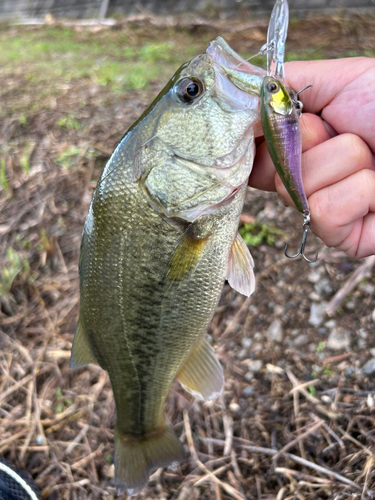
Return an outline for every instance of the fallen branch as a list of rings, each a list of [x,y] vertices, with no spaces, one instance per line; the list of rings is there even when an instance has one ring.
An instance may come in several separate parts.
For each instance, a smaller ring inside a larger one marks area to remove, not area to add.
[[[329,316],[333,316],[339,307],[343,302],[348,295],[353,291],[363,278],[369,276],[373,267],[375,263],[375,254],[364,259],[362,263],[348,278],[344,284],[327,305],[325,309],[325,313]]]

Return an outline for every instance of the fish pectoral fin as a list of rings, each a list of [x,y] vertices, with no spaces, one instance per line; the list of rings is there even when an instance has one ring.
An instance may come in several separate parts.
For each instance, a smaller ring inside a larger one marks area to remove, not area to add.
[[[194,270],[209,236],[201,237],[197,237],[194,233],[193,224],[190,224],[188,228],[181,237],[170,258],[165,276],[165,281],[169,286],[179,282],[187,275]]]
[[[255,288],[254,262],[247,246],[238,232],[233,242],[228,259],[227,276],[227,280],[232,287],[233,288],[242,294],[249,297],[254,292]]]
[[[98,364],[98,363],[89,345],[86,332],[82,326],[82,322],[83,321],[79,320],[77,328],[73,342],[72,349],[70,364],[71,368],[76,369],[81,368],[91,363],[94,364]]]
[[[176,377],[184,388],[198,398],[204,400],[211,400],[220,395],[223,389],[224,385],[223,369],[216,357],[212,347],[204,337],[199,341],[183,367],[178,373]]]
[[[151,471],[157,468],[166,466],[180,462],[183,458],[183,448],[181,443],[176,436],[169,424],[165,423],[165,426],[146,436],[142,436],[138,439],[133,437],[128,438],[116,429],[115,434],[115,482],[118,493],[126,491],[128,495],[134,495],[141,491],[147,484]]]

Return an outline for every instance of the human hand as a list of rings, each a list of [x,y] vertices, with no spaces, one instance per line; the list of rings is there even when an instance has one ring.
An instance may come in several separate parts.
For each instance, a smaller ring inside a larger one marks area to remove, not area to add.
[[[310,84],[314,87],[305,91],[300,97],[304,105],[304,112],[300,122],[301,126],[303,151],[302,158],[302,172],[304,185],[311,211],[311,228],[326,244],[342,250],[352,257],[360,258],[375,253],[375,91],[375,59],[367,58],[350,58],[334,60],[287,63],[285,69],[286,76],[285,83],[297,91]],[[265,190],[277,190],[285,203],[294,206],[273,165],[264,141],[258,145],[253,171],[250,177],[249,184],[254,187]]]

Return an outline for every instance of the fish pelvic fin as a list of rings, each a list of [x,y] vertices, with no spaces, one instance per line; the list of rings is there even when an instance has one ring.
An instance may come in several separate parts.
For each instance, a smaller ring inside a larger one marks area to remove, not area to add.
[[[228,258],[227,277],[228,283],[238,292],[248,297],[254,292],[255,288],[254,262],[247,246],[238,232],[233,243]]]
[[[160,467],[165,467],[181,461],[184,457],[183,448],[181,443],[176,436],[169,424],[165,423],[165,426],[151,434],[137,439],[125,435],[116,429],[115,436],[115,484],[119,494],[125,492],[129,495],[134,495],[138,493],[147,486],[148,480],[152,471]]]
[[[212,347],[204,337],[198,342],[183,367],[178,373],[176,377],[184,388],[198,398],[202,400],[211,400],[220,395],[223,389],[224,385],[223,369],[216,357]]]
[[[81,368],[91,363],[94,364],[98,364],[98,362],[93,354],[88,342],[87,334],[84,328],[80,319],[78,323],[75,335],[73,342],[70,363],[71,368],[76,369]]]

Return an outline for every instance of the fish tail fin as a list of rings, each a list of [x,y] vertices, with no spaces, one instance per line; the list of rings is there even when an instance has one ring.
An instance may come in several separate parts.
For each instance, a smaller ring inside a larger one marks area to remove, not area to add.
[[[128,495],[133,495],[139,493],[147,484],[151,471],[159,467],[167,466],[180,461],[183,459],[183,448],[181,443],[168,423],[163,428],[154,433],[138,439],[130,438],[116,430],[115,437],[115,480],[118,493],[126,491]]]

